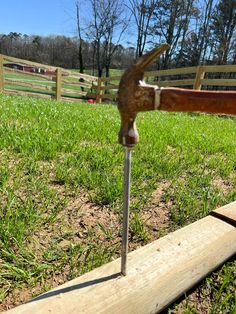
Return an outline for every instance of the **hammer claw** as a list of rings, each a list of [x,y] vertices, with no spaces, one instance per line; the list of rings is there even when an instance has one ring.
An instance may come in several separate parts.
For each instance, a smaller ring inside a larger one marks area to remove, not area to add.
[[[163,44],[163,45],[154,49],[148,53],[144,55],[137,61],[136,65],[139,69],[139,70],[144,72],[146,69],[148,65],[149,65],[164,52],[170,48],[171,47],[167,44]]]

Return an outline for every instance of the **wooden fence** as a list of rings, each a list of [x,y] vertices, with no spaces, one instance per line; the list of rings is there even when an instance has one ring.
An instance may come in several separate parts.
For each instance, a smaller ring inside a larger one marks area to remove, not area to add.
[[[77,72],[29,61],[3,55],[0,55],[0,91],[8,94],[12,94],[34,96],[42,98],[53,98],[57,100],[74,101],[78,101],[84,98],[98,98],[98,94],[97,92],[99,80],[97,77],[91,76],[86,74],[82,74]]]
[[[78,102],[84,99],[92,98],[97,103],[104,101],[116,101],[117,97],[117,93],[121,76],[105,77],[100,78],[86,74],[82,74],[76,71],[59,68],[3,55],[0,55],[0,91],[9,94],[26,95],[47,98],[53,98],[57,100],[74,101]],[[146,72],[145,79],[148,83],[162,87],[172,86],[175,87],[186,87],[196,89],[227,89],[236,90],[236,65],[228,65],[210,66],[205,65],[201,66],[180,68]],[[17,68],[19,66],[26,69],[24,70]]]

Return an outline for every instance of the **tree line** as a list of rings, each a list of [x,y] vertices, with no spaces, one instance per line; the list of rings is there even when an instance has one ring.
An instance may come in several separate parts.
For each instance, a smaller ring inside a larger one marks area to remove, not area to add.
[[[90,68],[92,74],[109,76],[111,68],[125,69],[146,51],[165,42],[169,44],[171,48],[152,66],[158,69],[163,69],[204,64],[236,64],[236,0],[230,0],[109,0],[86,0],[86,8],[83,8],[85,2],[77,0],[74,7],[76,26],[76,36],[70,37],[53,35],[49,36],[28,35],[15,32],[7,34],[0,34],[0,53],[38,62],[66,68],[78,69],[82,72]],[[85,9],[90,10],[88,14],[89,18],[84,23],[82,13]]]

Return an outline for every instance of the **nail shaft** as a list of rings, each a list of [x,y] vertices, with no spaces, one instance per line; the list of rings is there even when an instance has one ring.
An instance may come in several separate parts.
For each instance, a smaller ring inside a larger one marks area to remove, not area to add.
[[[130,195],[130,189],[131,167],[131,148],[129,147],[125,147],[124,152],[125,150],[124,169],[124,194],[123,221],[122,238],[122,242],[121,263],[121,272],[125,277],[127,273],[127,263],[128,245],[129,223],[129,217]]]

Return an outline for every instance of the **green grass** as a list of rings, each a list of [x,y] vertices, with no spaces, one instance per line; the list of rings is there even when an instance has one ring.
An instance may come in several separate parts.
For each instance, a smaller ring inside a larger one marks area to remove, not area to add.
[[[22,291],[31,291],[30,296],[43,292],[54,285],[53,279],[60,277],[59,283],[73,278],[118,256],[120,248],[119,229],[115,235],[106,225],[106,220],[98,221],[98,230],[89,225],[82,226],[77,219],[81,209],[78,197],[85,195],[89,202],[101,210],[106,207],[114,215],[120,216],[122,205],[123,150],[117,143],[120,120],[115,106],[105,105],[71,104],[66,103],[0,95],[0,253],[0,301],[19,300]],[[131,224],[132,241],[133,246],[142,244],[205,216],[216,207],[236,200],[236,120],[232,118],[191,114],[173,114],[161,112],[150,112],[138,115],[137,123],[141,141],[133,151],[131,202]],[[235,262],[231,261],[211,276],[198,288],[209,313],[233,313],[235,306],[234,281]],[[153,194],[163,182],[168,182],[168,188],[162,190],[161,202],[169,205],[169,224],[150,234],[142,215],[142,210],[153,202]],[[169,313],[176,313],[180,307],[184,313],[198,313],[198,300],[187,297],[184,302],[169,309]],[[96,234],[97,230],[104,241]],[[74,231],[72,222],[76,222]]]
[[[110,76],[121,76],[123,74],[124,70],[116,69],[110,69]],[[85,73],[91,75],[93,75],[93,71],[89,69],[85,69]],[[97,72],[95,69],[95,76],[97,76]],[[104,70],[103,76],[105,76],[105,72]],[[76,72],[79,72],[77,69]]]

